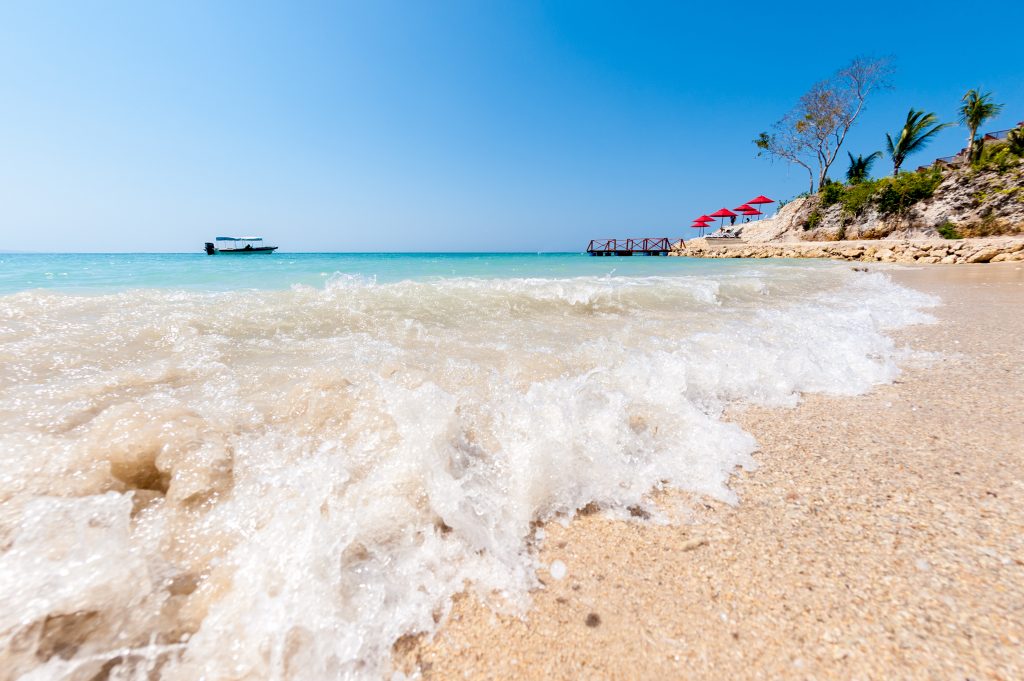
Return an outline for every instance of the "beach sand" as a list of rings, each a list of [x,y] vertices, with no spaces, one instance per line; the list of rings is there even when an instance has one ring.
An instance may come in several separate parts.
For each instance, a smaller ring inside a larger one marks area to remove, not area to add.
[[[563,561],[567,574],[559,580],[542,570],[545,587],[534,594],[534,608],[523,617],[497,615],[470,596],[457,601],[449,620],[434,639],[405,639],[395,646],[398,666],[430,678],[876,678],[1024,678],[1024,334],[1024,268],[1018,263],[926,267],[892,271],[899,282],[940,296],[945,304],[934,311],[941,323],[898,331],[897,342],[942,356],[909,358],[898,381],[860,397],[809,396],[791,410],[748,409],[731,415],[759,440],[758,471],[737,474],[732,485],[742,499],[737,507],[667,494],[660,497],[665,507],[677,507],[686,520],[674,526],[615,521],[598,514],[581,514],[567,528],[548,522],[541,562]]]

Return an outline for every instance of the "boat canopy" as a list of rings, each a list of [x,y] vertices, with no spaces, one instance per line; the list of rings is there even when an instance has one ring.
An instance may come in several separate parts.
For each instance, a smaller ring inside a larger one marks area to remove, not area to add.
[[[215,241],[262,241],[264,237],[258,236],[246,236],[238,237],[218,236]]]

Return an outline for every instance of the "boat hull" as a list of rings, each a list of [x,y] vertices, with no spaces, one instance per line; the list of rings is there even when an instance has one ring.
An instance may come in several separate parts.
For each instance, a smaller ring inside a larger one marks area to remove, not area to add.
[[[264,247],[245,249],[225,249],[227,250],[214,249],[216,254],[258,254],[256,253],[268,254],[274,252],[279,247],[273,246],[269,247]]]

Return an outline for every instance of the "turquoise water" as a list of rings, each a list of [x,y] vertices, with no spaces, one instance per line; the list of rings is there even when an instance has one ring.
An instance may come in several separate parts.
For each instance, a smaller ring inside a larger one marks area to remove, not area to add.
[[[751,267],[751,261],[713,260],[667,257],[592,257],[578,253],[528,254],[412,254],[276,253],[271,255],[211,256],[197,254],[0,254],[0,294],[35,289],[56,289],[77,292],[101,292],[140,288],[165,288],[205,291],[252,289],[284,289],[296,284],[320,286],[333,276],[347,275],[379,283],[460,277],[487,278],[567,278],[585,276],[645,277],[736,271]],[[779,265],[781,261],[759,262],[758,267]]]
[[[19,678],[154,678],[392,679],[391,652],[400,636],[432,633],[458,593],[470,589],[507,611],[525,613],[545,574],[537,555],[546,521],[566,521],[588,506],[637,523],[636,508],[660,523],[677,517],[651,500],[650,492],[668,488],[736,503],[728,481],[737,467],[751,467],[756,441],[722,415],[732,403],[769,407],[795,404],[801,393],[857,394],[895,378],[902,353],[886,332],[927,318],[920,311],[933,302],[892,282],[883,272],[855,273],[848,265],[826,262],[635,257],[595,258],[579,254],[279,254],[248,256],[181,254],[0,255],[0,538],[0,632],[24,644],[8,649],[3,665]]]

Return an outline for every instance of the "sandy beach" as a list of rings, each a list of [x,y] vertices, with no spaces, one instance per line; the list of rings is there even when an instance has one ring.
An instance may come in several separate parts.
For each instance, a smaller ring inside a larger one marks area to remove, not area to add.
[[[1024,363],[1020,358],[1024,325],[1024,269],[1018,262],[893,270],[898,282],[940,296],[944,304],[933,311],[940,323],[901,330],[895,338],[914,350],[897,381],[859,397],[809,396],[794,410],[748,409],[730,416],[759,440],[758,470],[736,474],[731,484],[741,499],[737,506],[678,496],[661,497],[682,521],[672,526],[616,521],[594,514],[580,515],[566,528],[549,522],[540,561],[565,563],[541,573],[546,586],[533,594],[534,606],[525,616],[497,615],[468,596],[458,601],[446,625],[433,640],[402,640],[395,648],[400,666],[429,678],[1024,678],[1024,385]]]

